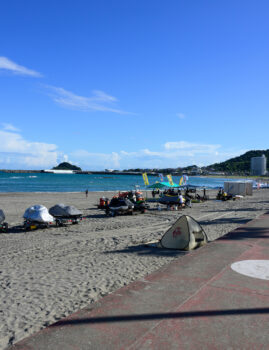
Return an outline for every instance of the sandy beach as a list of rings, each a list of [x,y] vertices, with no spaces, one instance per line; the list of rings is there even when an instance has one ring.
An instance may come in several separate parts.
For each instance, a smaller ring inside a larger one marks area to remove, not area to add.
[[[175,259],[179,259],[186,253],[178,251],[171,251],[145,247],[144,242],[161,238],[163,234],[177,218],[184,214],[190,215],[201,224],[211,241],[244,224],[268,210],[269,205],[269,189],[254,190],[253,195],[234,201],[221,202],[215,199],[216,191],[209,191],[210,199],[203,203],[194,203],[192,207],[179,211],[157,210],[156,204],[151,204],[151,209],[144,214],[108,217],[96,205],[102,195],[111,198],[114,193],[89,192],[88,199],[84,193],[0,193],[0,208],[4,210],[10,229],[9,233],[0,235],[1,244],[0,265],[0,350],[70,314],[94,302],[117,289],[154,271]],[[77,225],[68,225],[64,227],[54,227],[24,232],[21,227],[23,222],[22,215],[27,207],[37,204],[41,204],[49,208],[57,203],[75,206],[83,212],[84,219]]]

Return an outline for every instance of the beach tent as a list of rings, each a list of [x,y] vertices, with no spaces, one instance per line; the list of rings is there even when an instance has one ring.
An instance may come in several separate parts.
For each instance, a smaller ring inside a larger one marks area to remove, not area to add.
[[[179,186],[174,184],[172,185],[168,182],[157,182],[153,184],[148,186],[147,188],[157,189],[166,188],[177,188],[181,186]]]
[[[244,196],[248,195],[252,195],[252,191],[253,185],[252,181],[246,181],[244,182],[240,181],[236,182],[229,181],[225,182],[224,183],[224,190],[227,194],[234,195],[240,195]]]
[[[166,187],[163,183],[159,182],[157,182],[153,184],[148,186],[147,188],[156,189],[160,189]]]
[[[160,246],[164,248],[172,249],[191,250],[207,243],[208,239],[206,234],[200,224],[191,217],[186,215],[184,215],[179,218],[163,236],[160,241]]]
[[[191,217],[187,215],[183,215],[168,229],[160,240],[161,241],[149,242],[145,245],[161,248],[170,249],[175,249],[188,251],[199,247],[205,245],[208,241],[207,235],[203,229],[198,222]]]

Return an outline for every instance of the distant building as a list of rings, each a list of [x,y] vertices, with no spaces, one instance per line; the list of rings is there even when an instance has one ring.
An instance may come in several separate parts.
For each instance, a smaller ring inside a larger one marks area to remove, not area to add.
[[[260,157],[252,157],[251,160],[251,171],[252,175],[266,175],[267,171],[266,170],[267,160],[264,154]]]
[[[209,175],[216,175],[220,176],[225,175],[225,172],[223,172],[211,171],[210,173],[210,171],[206,173]]]
[[[195,166],[190,170],[190,175],[201,175],[202,171],[203,170],[199,167]]]

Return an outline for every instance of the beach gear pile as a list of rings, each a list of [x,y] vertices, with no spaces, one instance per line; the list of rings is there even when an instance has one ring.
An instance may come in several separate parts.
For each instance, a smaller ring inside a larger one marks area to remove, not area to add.
[[[101,197],[99,200],[99,204],[97,205],[98,209],[105,209],[109,204],[109,199],[105,197]]]
[[[157,200],[160,204],[166,205],[168,209],[171,208],[177,209],[181,209],[187,207],[192,207],[192,203],[198,203],[203,202],[210,199],[209,198],[209,197],[206,193],[206,189],[203,189],[203,193],[204,194],[200,195],[196,192],[196,188],[191,188],[187,187],[184,194],[182,190],[169,189],[162,192]]]
[[[128,214],[132,215],[134,211],[135,212],[145,213],[146,210],[149,209],[149,204],[146,203],[144,198],[141,192],[136,190],[137,191],[129,191],[119,192],[119,194],[113,197],[110,202],[106,198],[107,202],[103,203],[103,209],[105,209],[107,216],[114,216],[122,214]],[[102,206],[97,206],[100,207]]]
[[[185,208],[183,207],[187,206],[191,207],[191,199],[188,197],[182,195],[181,192],[182,191],[176,191],[173,189],[167,189],[169,190],[163,192],[160,196],[158,200],[159,203],[165,205],[167,205],[167,208],[173,209],[173,208],[177,210],[178,209]]]
[[[128,214],[133,215],[134,205],[128,198],[123,198],[116,196],[114,196],[111,201],[109,205],[106,208],[106,215],[115,217],[114,216],[122,214]]]
[[[126,191],[124,192],[120,192],[119,195],[120,198],[126,198],[133,203],[134,207],[134,211],[139,211],[137,212],[145,213],[148,208],[149,210],[149,204],[145,202],[145,198],[143,197],[142,192],[138,191]]]
[[[5,215],[3,211],[3,210],[0,209],[0,232],[6,233],[8,230],[8,223],[4,222],[5,220]]]
[[[217,193],[216,199],[219,200],[226,201],[232,199],[234,200],[235,199],[233,195],[229,194],[222,189]]]

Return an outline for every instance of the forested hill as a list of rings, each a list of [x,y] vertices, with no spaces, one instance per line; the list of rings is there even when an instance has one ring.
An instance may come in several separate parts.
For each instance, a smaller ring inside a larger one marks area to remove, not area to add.
[[[54,170],[74,170],[81,171],[81,168],[71,164],[67,162],[63,162],[61,163],[57,166],[52,168]]]
[[[255,150],[249,151],[242,155],[238,157],[232,158],[224,162],[220,163],[215,163],[205,168],[210,169],[214,169],[215,171],[230,172],[237,173],[246,172],[246,173],[250,172],[250,168],[251,158],[254,157],[262,156],[264,154],[268,160],[269,160],[269,149],[265,150]],[[269,168],[269,161],[268,162],[267,160],[267,171]]]

